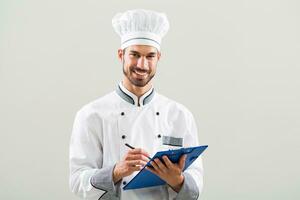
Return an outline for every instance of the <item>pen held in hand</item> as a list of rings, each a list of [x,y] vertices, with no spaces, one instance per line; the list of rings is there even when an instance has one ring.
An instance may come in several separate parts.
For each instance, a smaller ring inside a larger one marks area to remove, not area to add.
[[[136,148],[132,146],[127,143],[125,143],[126,146],[132,149],[134,149]],[[151,158],[147,156],[148,159],[151,160]]]

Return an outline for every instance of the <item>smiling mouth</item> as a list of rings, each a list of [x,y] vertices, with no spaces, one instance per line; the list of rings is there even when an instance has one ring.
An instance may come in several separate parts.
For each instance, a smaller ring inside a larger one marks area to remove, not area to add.
[[[147,72],[145,71],[141,71],[133,70],[133,72],[139,76],[143,76],[147,75]]]

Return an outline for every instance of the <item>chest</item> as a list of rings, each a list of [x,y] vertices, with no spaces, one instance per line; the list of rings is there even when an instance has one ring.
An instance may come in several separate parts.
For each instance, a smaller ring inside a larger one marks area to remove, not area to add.
[[[129,108],[119,109],[112,113],[103,120],[102,129],[103,163],[110,165],[121,160],[127,152],[129,148],[124,144],[127,143],[137,148],[142,148],[148,152],[152,156],[158,151],[177,148],[181,147],[166,143],[171,137],[171,140],[183,140],[188,128],[184,115],[181,115],[171,110],[155,108],[156,107],[140,108],[138,107],[133,109]]]

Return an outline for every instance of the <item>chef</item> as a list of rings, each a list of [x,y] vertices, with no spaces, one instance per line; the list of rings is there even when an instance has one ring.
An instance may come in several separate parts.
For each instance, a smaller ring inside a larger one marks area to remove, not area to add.
[[[70,190],[82,198],[96,200],[100,199],[149,200],[158,200],[177,199],[188,200],[197,199],[203,187],[203,170],[201,156],[183,172],[186,156],[182,156],[178,163],[172,163],[167,157],[163,157],[163,161],[155,160],[151,162],[152,167],[147,169],[165,181],[167,185],[131,190],[122,190],[124,186],[140,171],[154,154],[158,151],[198,145],[197,127],[190,111],[182,105],[156,92],[153,86],[153,81],[161,55],[161,39],[167,32],[169,28],[169,23],[165,14],[147,10],[137,9],[117,14],[112,21],[113,28],[121,38],[121,46],[118,50],[118,56],[123,68],[123,78],[114,91],[87,104],[78,111],[75,118],[70,144]],[[135,148],[130,148],[124,144],[128,144]]]

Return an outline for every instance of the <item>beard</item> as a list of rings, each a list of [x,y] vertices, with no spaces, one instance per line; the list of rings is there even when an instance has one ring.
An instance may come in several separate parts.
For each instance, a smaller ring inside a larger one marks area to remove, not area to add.
[[[128,69],[128,71],[125,71],[124,66],[124,62],[123,65],[123,73],[131,83],[132,84],[137,87],[145,87],[151,80],[154,77],[155,73],[153,74],[152,75],[150,70],[142,70],[135,66],[130,66]],[[146,73],[147,76],[144,78],[138,78],[134,77],[134,73],[137,72]]]

